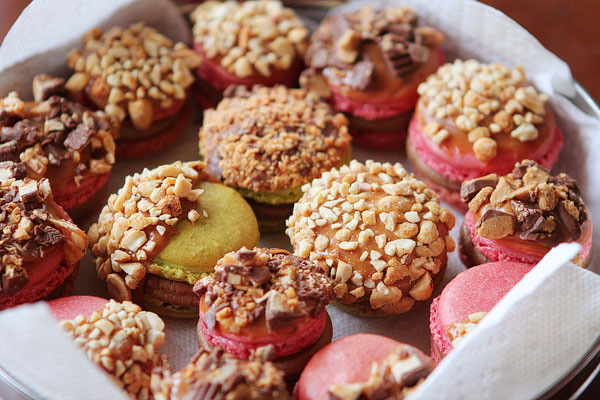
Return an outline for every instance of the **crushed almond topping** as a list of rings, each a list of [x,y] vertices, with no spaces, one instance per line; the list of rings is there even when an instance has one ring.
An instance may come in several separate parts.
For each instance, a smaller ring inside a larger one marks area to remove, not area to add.
[[[83,37],[83,48],[72,50],[67,56],[67,65],[76,72],[65,84],[71,94],[78,94],[83,91],[108,114],[122,121],[128,116],[135,127],[140,130],[148,130],[153,120],[153,110],[159,108],[167,109],[177,102],[185,102],[187,88],[193,83],[194,79],[191,69],[195,68],[200,62],[200,57],[183,43],[176,44],[153,28],[141,23],[132,24],[126,29],[116,26],[105,32],[100,28],[94,28]]]
[[[0,162],[0,271],[0,294],[12,296],[29,283],[28,269],[33,268],[57,246],[62,245],[66,263],[71,266],[76,263],[83,257],[87,244],[87,238],[84,232],[71,222],[65,214],[57,214],[48,179],[34,180],[26,177],[26,167],[9,161]]]
[[[466,61],[458,60],[440,67],[436,73],[429,76],[426,81],[419,85],[418,92],[421,97],[419,103],[429,117],[439,120],[449,118],[453,123],[452,128],[457,128],[465,134],[473,145],[474,154],[480,161],[487,162],[496,156],[496,144],[495,135],[506,134],[523,142],[534,141],[539,137],[538,126],[543,123],[546,110],[547,96],[538,92],[526,79],[525,73],[521,65],[511,69],[499,63],[484,64],[472,59]],[[425,132],[439,147],[449,135],[436,135],[440,131],[447,131],[441,123],[432,123],[427,125]]]
[[[201,150],[207,162],[207,170],[212,175],[223,180],[226,185],[257,191],[275,191],[298,187],[319,176],[323,172],[342,164],[351,139],[348,133],[346,118],[341,114],[334,114],[328,104],[320,100],[316,94],[300,89],[289,89],[280,85],[273,88],[256,87],[251,91],[241,87],[235,89],[214,109],[205,110],[204,123],[199,133]]]
[[[322,268],[309,261],[291,254],[285,250],[260,248],[252,250],[243,248],[235,252],[230,252],[217,262],[214,275],[203,278],[194,285],[194,292],[203,298],[204,305],[209,308],[203,315],[203,319],[209,329],[213,329],[217,323],[231,332],[237,333],[243,328],[264,317],[268,331],[273,332],[289,322],[290,318],[307,317],[315,318],[319,316],[333,297],[332,281],[325,275]]]
[[[114,378],[114,382],[126,392],[132,398],[142,400],[151,399],[150,384],[153,368],[168,368],[167,356],[156,353],[165,341],[164,323],[157,315],[151,312],[142,311],[140,307],[128,301],[121,303],[111,300],[88,318],[81,315],[72,320],[64,320],[60,322],[60,326],[86,354],[93,361]]]
[[[195,213],[185,211],[186,206],[191,206],[203,195],[203,190],[193,188],[196,184],[209,179],[204,170],[204,164],[200,162],[184,162],[178,161],[172,164],[163,165],[151,170],[146,169],[140,174],[125,177],[125,184],[117,193],[110,196],[107,205],[102,209],[97,223],[93,224],[89,229],[90,245],[93,255],[96,259],[96,267],[99,277],[107,282],[111,297],[121,301],[131,299],[131,292],[146,275],[147,269],[153,258],[147,256],[155,253],[155,243],[148,234],[148,228],[152,228],[160,236],[173,233],[173,227],[181,220],[188,219],[194,224],[198,219]]]
[[[583,233],[583,225],[588,219],[588,213],[575,180],[563,173],[553,176],[546,170],[533,161],[525,160],[516,164],[512,172],[501,178],[494,174],[463,182],[460,193],[463,200],[467,204],[474,217],[476,231],[478,235],[491,240],[497,240],[513,234],[523,240],[538,241],[545,241],[553,246],[561,242],[579,240]]]
[[[455,322],[450,324],[446,327],[446,331],[451,341],[453,347],[456,347],[463,340],[465,336],[474,329],[477,325],[487,314],[487,312],[477,312],[469,315],[468,316],[467,320],[463,321]]]
[[[403,399],[415,390],[424,379],[433,371],[434,367],[432,360],[413,347],[401,344],[397,347],[384,359],[380,363],[374,362],[371,366],[370,374],[368,380],[364,382],[347,384],[331,385],[328,391],[330,400],[353,400],[386,399]]]
[[[196,399],[205,398],[235,400],[287,400],[292,399],[287,389],[283,373],[276,368],[272,362],[256,357],[249,361],[236,359],[218,348],[211,351],[201,350],[188,365],[173,375],[169,370],[163,370],[153,374],[151,383],[153,396],[155,400]]]
[[[288,228],[286,232],[290,238],[296,254],[302,257],[308,257],[322,267],[335,281],[334,292],[342,303],[369,302],[371,307],[391,313],[399,313],[409,311],[417,300],[425,300],[431,296],[433,289],[433,279],[446,264],[446,252],[454,250],[454,242],[448,233],[455,223],[455,218],[449,210],[440,207],[438,196],[423,183],[410,174],[399,164],[380,163],[369,160],[364,164],[354,160],[349,165],[323,173],[321,177],[303,187],[304,196],[294,205],[294,214],[287,220]],[[326,202],[339,201],[342,207],[334,207],[335,218],[320,226],[312,226],[309,222],[313,216],[318,219],[328,214]],[[351,231],[335,221],[340,221],[355,227]],[[353,274],[361,271],[360,279],[356,279]]]
[[[270,77],[275,70],[287,70],[298,64],[304,55],[308,42],[308,31],[301,20],[292,9],[283,7],[280,1],[261,1],[236,2],[232,1],[225,2],[211,1],[203,2],[189,15],[194,23],[193,32],[196,44],[204,56],[219,63],[226,70],[240,78],[244,78],[257,74],[264,77]]]

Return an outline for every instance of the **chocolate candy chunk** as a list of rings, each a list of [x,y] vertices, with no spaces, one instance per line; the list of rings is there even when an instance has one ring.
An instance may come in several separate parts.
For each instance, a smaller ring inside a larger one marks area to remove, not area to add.
[[[67,92],[64,86],[65,82],[64,78],[59,78],[46,74],[39,74],[34,77],[33,82],[33,88],[34,100],[37,102],[41,102],[50,98],[50,97],[55,95],[60,96],[66,96]]]
[[[303,315],[301,312],[295,310],[288,302],[288,298],[284,295],[276,291],[272,291],[267,301],[265,312],[265,318],[268,330],[270,331],[274,331],[287,323],[291,319],[297,318]]]
[[[363,90],[367,88],[371,80],[371,78],[374,68],[374,64],[370,61],[361,61],[356,63],[349,74],[350,82],[350,86],[355,89],[359,90]]]
[[[539,231],[543,227],[544,223],[544,218],[542,210],[526,204],[520,201],[515,200],[511,200],[512,209],[516,216],[517,220],[521,225],[521,227],[524,231],[535,232]]]
[[[483,177],[463,182],[461,186],[460,193],[461,198],[464,203],[469,203],[482,188],[486,187],[490,187],[495,188],[498,182],[498,176],[495,174],[490,174]]]
[[[500,239],[509,235],[514,232],[515,219],[513,215],[504,212],[499,210],[490,209],[485,212],[476,225],[477,233],[480,236],[492,240]]]
[[[20,161],[19,152],[16,141],[10,141],[6,143],[0,144],[0,161],[9,161],[16,162]]]
[[[12,178],[16,180],[22,179],[27,176],[27,171],[25,165],[22,163],[17,163],[10,161],[4,161],[0,163],[0,179],[4,180],[5,179],[10,179]]]
[[[34,231],[35,240],[38,244],[42,246],[49,247],[59,243],[65,238],[60,231],[52,226],[47,225],[45,226],[35,226]]]
[[[43,145],[43,149],[46,154],[48,154],[48,159],[50,164],[54,166],[60,166],[61,162],[67,158],[68,152],[65,148],[61,146],[54,143],[48,143]]]
[[[564,201],[560,201],[557,206],[558,214],[559,219],[562,225],[567,231],[570,235],[573,240],[578,240],[581,235],[581,228],[577,220],[569,213]]]
[[[3,293],[8,295],[12,295],[16,293],[20,290],[29,282],[29,278],[25,269],[21,267],[13,266],[6,266],[6,267],[0,278],[1,287]]]
[[[75,150],[81,150],[88,142],[91,138],[96,132],[95,130],[86,125],[80,124],[75,130],[71,131],[67,137],[64,142],[64,146],[70,149]]]

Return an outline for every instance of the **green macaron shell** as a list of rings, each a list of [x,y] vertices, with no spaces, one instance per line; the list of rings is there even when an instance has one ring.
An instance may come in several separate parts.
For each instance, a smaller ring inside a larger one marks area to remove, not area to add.
[[[176,227],[177,233],[171,236],[168,243],[152,261],[150,271],[155,274],[171,280],[184,281],[192,284],[204,276],[213,272],[216,262],[225,254],[245,246],[251,248],[257,245],[259,238],[259,233],[257,220],[250,206],[237,191],[222,184],[209,182],[203,182],[196,186],[204,191],[195,208],[199,212],[201,217],[193,224],[187,219],[180,221]]]

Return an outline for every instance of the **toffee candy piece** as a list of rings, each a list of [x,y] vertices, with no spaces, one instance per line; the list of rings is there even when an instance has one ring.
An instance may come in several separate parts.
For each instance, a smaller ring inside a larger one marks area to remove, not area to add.
[[[200,59],[195,52],[182,43],[175,43],[154,29],[140,22],[126,28],[114,27],[105,32],[100,28],[94,28],[84,36],[82,48],[71,50],[67,57],[67,66],[75,72],[65,84],[71,94],[86,100],[90,105],[103,110],[108,114],[117,118],[123,123],[117,149],[117,157],[132,158],[139,158],[158,151],[175,141],[183,130],[189,115],[189,110],[186,106],[186,92],[195,79],[190,71],[200,63]]]
[[[347,132],[347,120],[342,114],[333,114],[329,106],[320,100],[316,94],[300,89],[289,89],[282,86],[273,88],[257,87],[250,91],[242,87],[231,89],[225,99],[215,109],[205,110],[204,123],[199,133],[200,151],[207,164],[207,172],[227,185],[236,188],[250,203],[258,217],[261,231],[266,232],[282,231],[285,226],[285,219],[292,213],[293,204],[301,197],[301,186],[333,167],[338,167],[350,159],[350,137]]]
[[[437,363],[452,350],[502,298],[519,281],[532,269],[533,265],[513,262],[496,262],[480,265],[462,272],[450,281],[439,296],[433,300],[430,312],[431,356]]]
[[[461,196],[469,208],[460,231],[460,257],[467,267],[494,261],[512,261],[535,264],[553,247],[560,243],[574,241],[580,243],[583,247],[581,252],[573,262],[586,267],[591,263],[592,247],[592,222],[575,181],[566,174],[550,175],[548,171],[531,160],[525,160],[516,164],[512,172],[504,176],[491,175],[464,182],[461,187]]]
[[[194,48],[202,60],[196,71],[197,76],[195,100],[203,108],[214,108],[222,98],[224,90],[233,85],[242,85],[249,88],[255,85],[273,86],[280,84],[291,87],[297,86],[298,78],[303,66],[302,60],[308,43],[308,31],[301,20],[292,9],[283,7],[281,1],[261,1],[228,2],[207,1],[197,7],[190,15],[193,22]]]
[[[509,68],[499,63],[486,64],[473,60],[457,60],[441,67],[419,86],[419,99],[409,129],[407,144],[407,155],[417,174],[446,201],[464,211],[465,206],[460,197],[461,182],[496,173],[507,174],[516,162],[528,158],[535,160],[546,168],[551,168],[556,161],[564,138],[547,103],[547,96],[538,92],[527,80],[522,67]],[[459,87],[453,86],[452,82],[465,82]]]
[[[126,177],[124,186],[117,193],[110,196],[99,217],[98,223],[91,226],[89,231],[91,248],[95,259],[99,278],[107,283],[110,296],[118,300],[134,300],[149,309],[165,315],[179,317],[197,317],[198,298],[192,293],[192,285],[202,277],[212,272],[216,261],[229,251],[245,246],[253,246],[259,241],[258,225],[250,207],[237,192],[225,186],[211,181],[204,170],[204,164],[200,162],[178,162],[180,161]]]
[[[403,399],[425,379],[433,369],[434,363],[418,349],[383,336],[371,334],[356,334],[342,338],[321,349],[308,363],[294,389],[294,397],[299,400],[315,400],[319,399],[350,400],[381,398]],[[371,397],[376,392],[378,397]]]
[[[313,34],[306,56],[307,69],[303,73],[300,80],[302,86],[320,93],[335,110],[345,112],[350,122],[350,131],[358,145],[386,149],[403,147],[411,114],[417,100],[417,86],[445,61],[439,46],[444,36],[433,28],[419,25],[417,14],[410,8],[398,7],[382,8],[364,7],[349,14],[329,16]]]
[[[216,265],[214,275],[206,277],[195,284],[194,291],[201,297],[198,335],[200,347],[207,349],[219,346],[229,353],[239,358],[248,359],[253,351],[266,346],[271,347],[275,365],[286,373],[287,378],[291,379],[299,374],[306,363],[314,353],[331,341],[332,333],[331,322],[325,308],[333,297],[332,283],[321,268],[311,262],[279,249],[257,249],[251,250],[243,249],[226,254]]]
[[[294,213],[289,219],[287,232],[297,255],[307,257],[322,267],[334,280],[337,305],[350,312],[368,316],[385,316],[407,312],[419,301],[427,300],[444,274],[447,262],[447,252],[454,251],[455,245],[448,233],[455,223],[454,214],[440,206],[438,196],[399,164],[379,163],[369,160],[364,165],[354,159],[350,164],[326,173],[303,188],[304,194],[294,207]]]
[[[10,162],[0,162],[0,239],[3,243],[0,247],[0,311],[19,304],[37,301],[51,295],[68,294],[72,289],[73,280],[71,276],[76,276],[80,260],[83,256],[87,245],[87,238],[84,232],[74,225],[64,210],[53,199],[48,179],[35,180],[24,177],[24,169],[18,164]]]
[[[59,325],[87,355],[94,362],[107,373],[113,377],[116,384],[120,386],[132,399],[150,399],[150,383],[152,372],[155,368],[168,368],[167,356],[156,353],[165,341],[164,323],[157,315],[151,312],[142,311],[139,306],[127,301],[122,303],[110,300],[88,316],[82,315],[75,316],[71,319],[62,320]],[[98,299],[91,296],[79,296],[78,302],[98,303]],[[50,303],[51,309],[62,303]],[[85,305],[89,310],[90,305]]]
[[[12,92],[5,98],[0,100],[0,161],[22,161],[28,176],[35,179],[46,178],[50,181],[55,201],[70,213],[76,219],[85,211],[89,213],[89,203],[93,201],[92,197],[106,184],[115,160],[115,139],[119,133],[119,124],[116,118],[112,118],[101,111],[92,111],[81,104],[64,98],[66,91],[63,79],[44,74],[34,76],[33,87],[35,102],[23,102],[16,92]]]
[[[254,359],[249,361],[236,359],[219,349],[208,351],[201,350],[187,366],[175,374],[165,371],[154,376],[152,380],[152,393],[155,400],[199,399],[256,400],[287,400],[291,399],[281,372],[270,362],[259,359]]]

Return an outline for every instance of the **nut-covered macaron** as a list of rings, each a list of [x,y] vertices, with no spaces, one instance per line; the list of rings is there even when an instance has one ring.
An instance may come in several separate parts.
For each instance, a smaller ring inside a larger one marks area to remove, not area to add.
[[[300,81],[303,86],[316,91],[326,98],[335,110],[345,112],[350,122],[350,131],[358,145],[379,148],[403,148],[410,117],[417,100],[417,87],[445,61],[439,45],[443,39],[443,35],[433,28],[419,25],[418,16],[412,9],[404,7],[375,8],[367,6],[345,15],[332,15],[325,19],[313,35],[306,56],[307,69],[303,73]]]
[[[297,376],[313,354],[332,340],[332,324],[324,307],[333,299],[332,282],[320,267],[309,261],[291,254],[286,250],[261,248],[250,250],[244,248],[227,254],[216,264],[214,275],[207,276],[195,284],[194,290],[200,297],[200,317],[198,325],[199,346],[208,349],[218,345],[227,352],[239,358],[248,359],[253,352],[264,346],[270,346],[275,365],[284,371],[289,379]]]
[[[62,97],[66,94],[63,79],[43,74],[35,76],[33,81],[34,101],[23,102],[16,92],[12,92],[5,98],[0,100],[0,159],[4,161],[24,162],[29,176],[35,179],[47,178],[52,188],[54,200],[73,215],[78,214],[95,199],[91,199],[107,182],[112,165],[115,161],[115,143],[113,139],[119,135],[119,122],[100,111],[92,111],[80,104]],[[97,203],[101,202],[99,197]]]
[[[524,159],[532,159],[549,170],[557,160],[563,141],[563,136],[547,103],[548,96],[537,91],[527,80],[523,67],[510,68],[498,63],[485,64],[475,60],[457,60],[440,68],[418,87],[420,96],[410,127],[407,145],[407,155],[417,174],[431,186],[444,200],[461,209],[465,209],[459,195],[460,185],[463,181],[494,173],[502,175],[511,171],[515,163]]]
[[[152,378],[152,393],[155,400],[211,399],[244,400],[287,400],[291,399],[281,372],[269,362],[256,358],[249,361],[236,359],[219,349],[215,349],[211,351],[200,351],[189,364],[175,374],[164,371]]]
[[[117,193],[110,196],[99,217],[98,223],[91,226],[89,231],[91,248],[95,258],[99,278],[107,283],[110,296],[120,301],[133,300],[152,310],[165,315],[179,317],[197,317],[198,298],[192,293],[192,285],[202,277],[212,272],[217,261],[226,253],[244,246],[256,246],[259,236],[256,219],[250,207],[236,191],[221,184],[212,182],[205,172],[203,163],[178,161],[126,177],[124,186]]]
[[[111,300],[89,316],[79,315],[60,321],[59,325],[86,354],[89,358],[113,378],[115,383],[121,387],[132,399],[151,399],[150,384],[152,372],[155,368],[168,367],[166,356],[156,353],[165,342],[164,323],[155,313],[140,310],[139,306],[128,301],[121,303]],[[95,298],[89,297],[88,301],[95,302]]]
[[[461,186],[461,197],[469,209],[465,217],[460,233],[460,256],[467,267],[495,261],[514,261],[536,265],[551,248],[563,242],[579,242],[583,249],[574,261],[580,265],[589,266],[592,257],[592,221],[575,180],[563,173],[553,176],[545,169],[533,161],[525,160],[516,164],[512,172],[504,176],[493,174],[465,182]]]
[[[186,106],[186,93],[194,80],[191,70],[199,64],[200,59],[195,52],[182,43],[176,44],[153,28],[139,22],[126,28],[114,27],[105,32],[100,28],[94,28],[84,36],[82,48],[71,50],[67,57],[67,64],[74,72],[65,85],[71,94],[79,96],[91,105],[122,121],[122,128],[117,150],[118,157],[131,158],[142,157],[157,151],[174,142],[184,129],[189,115],[189,110]]]
[[[293,215],[289,218],[287,232],[297,255],[309,258],[325,269],[334,280],[337,305],[350,312],[370,316],[384,316],[408,312],[417,301],[423,301],[431,296],[435,284],[441,280],[447,264],[447,252],[454,251],[455,245],[448,233],[455,223],[455,218],[449,210],[440,206],[438,196],[423,183],[410,174],[399,164],[380,163],[369,160],[364,164],[354,160],[349,165],[324,173],[322,177],[303,187],[304,195],[295,205]]]
[[[200,131],[200,151],[207,164],[207,172],[227,185],[236,188],[249,202],[257,215],[262,231],[282,231],[285,226],[285,219],[292,213],[293,205],[301,196],[301,186],[334,167],[338,167],[350,159],[350,137],[347,131],[347,119],[341,114],[334,114],[328,105],[320,100],[316,94],[300,89],[289,89],[282,86],[272,88],[256,87],[251,90],[239,87],[234,90],[214,109],[206,110],[204,114],[204,123]]]
[[[84,232],[72,223],[68,215],[53,199],[49,182],[46,178],[38,181],[26,177],[26,169],[23,165],[6,161],[0,163],[0,250],[0,311],[23,303],[34,302],[50,295],[60,296],[69,294],[78,271],[79,261],[84,255],[87,244],[87,238]]]
[[[203,2],[190,15],[193,22],[194,48],[203,60],[196,70],[198,76],[196,100],[204,108],[214,107],[222,98],[223,91],[230,85],[242,85],[250,87],[256,84],[271,86],[278,84],[292,87],[297,85],[299,75],[303,67],[302,59],[308,44],[308,31],[301,20],[292,9],[284,8],[280,1],[262,0],[241,2],[233,1],[222,2],[214,1]]]

